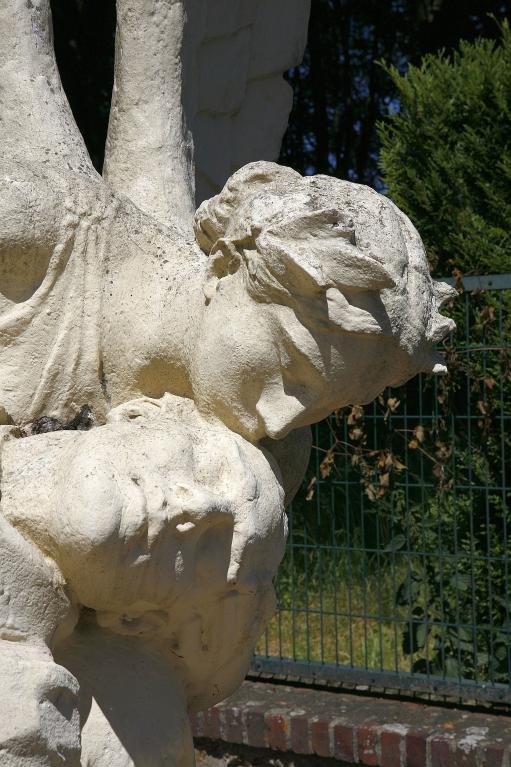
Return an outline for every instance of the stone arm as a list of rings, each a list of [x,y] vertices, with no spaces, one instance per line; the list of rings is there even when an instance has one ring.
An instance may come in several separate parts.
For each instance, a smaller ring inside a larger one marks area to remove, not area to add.
[[[117,0],[117,20],[114,86],[103,174],[111,188],[128,196],[142,209],[164,222],[172,221],[191,222],[194,210],[193,189],[192,139],[186,121],[183,99],[183,64],[181,56],[187,19],[185,6],[194,4],[179,0]]]
[[[68,186],[74,187],[81,178],[87,183],[101,181],[93,167],[62,87],[54,54],[50,4],[49,0],[0,0],[0,96],[1,108],[0,131],[0,348],[7,335],[1,317],[3,310],[28,299],[44,278],[52,252],[62,234],[62,223],[66,210],[66,191],[57,180],[64,174],[74,179]]]
[[[443,371],[432,348],[452,326],[437,313],[440,300],[428,274],[421,238],[402,214],[373,190],[326,177],[307,178],[272,163],[254,162],[231,176],[221,193],[200,206],[195,216],[196,246],[192,233],[193,179],[201,165],[192,161],[192,134],[198,158],[210,139],[209,157],[227,155],[227,165],[215,177],[222,182],[238,164],[277,150],[255,140],[249,153],[243,141],[257,129],[266,136],[270,118],[261,105],[283,87],[282,70],[300,56],[309,0],[250,0],[223,4],[213,0],[118,0],[116,79],[105,164],[106,184],[93,170],[61,89],[52,46],[49,1],[0,0],[0,75],[10,96],[0,124],[4,171],[0,178],[0,423],[26,423],[45,415],[69,421],[87,405],[101,422],[109,408],[148,393],[158,397],[168,392],[192,398],[203,414],[216,417],[253,443],[268,435],[277,440],[348,403],[370,401],[385,385],[403,381],[419,370]],[[213,136],[213,123],[206,129],[203,117],[223,114],[234,153]],[[283,109],[269,132],[273,141],[286,121]],[[374,343],[379,343],[381,374],[374,370]]]
[[[0,512],[0,762],[3,767],[44,767],[57,762],[68,767],[80,767],[80,734],[78,708],[78,683],[70,672],[55,663],[49,648],[58,632],[65,628],[70,616],[70,605],[64,593],[57,570],[38,550],[9,525]]]

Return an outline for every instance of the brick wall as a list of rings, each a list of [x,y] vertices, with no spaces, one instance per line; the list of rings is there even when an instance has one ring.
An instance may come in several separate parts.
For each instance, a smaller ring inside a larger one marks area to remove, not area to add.
[[[276,753],[316,756],[371,767],[511,767],[511,719],[506,716],[380,698],[321,691],[257,682],[246,682],[235,695],[206,712],[192,715],[192,725],[195,737],[243,745]]]

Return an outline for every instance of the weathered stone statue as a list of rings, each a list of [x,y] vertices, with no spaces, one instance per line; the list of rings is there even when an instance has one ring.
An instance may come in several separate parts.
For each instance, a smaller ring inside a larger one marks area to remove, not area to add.
[[[0,764],[10,767],[72,765],[87,767],[188,767],[194,763],[187,713],[216,703],[241,683],[256,641],[274,607],[272,580],[284,551],[286,524],[284,509],[301,483],[310,447],[309,426],[343,404],[369,402],[387,385],[403,382],[419,371],[443,372],[444,366],[432,348],[453,326],[437,311],[452,289],[431,280],[421,239],[409,221],[392,203],[369,188],[322,176],[305,178],[274,163],[290,107],[290,94],[281,72],[300,60],[306,36],[309,0],[118,0],[116,73],[103,177],[95,173],[69,109],[55,65],[48,0],[0,0],[0,729]]]

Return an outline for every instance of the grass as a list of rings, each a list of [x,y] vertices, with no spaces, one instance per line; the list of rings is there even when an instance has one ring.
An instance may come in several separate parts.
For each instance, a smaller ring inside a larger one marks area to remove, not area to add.
[[[289,549],[276,583],[279,607],[257,647],[257,654],[324,663],[331,663],[373,669],[409,671],[412,660],[403,654],[401,637],[407,624],[405,611],[395,606],[396,589],[405,576],[406,570],[403,565],[379,568],[359,555],[346,551],[304,550],[298,547]]]

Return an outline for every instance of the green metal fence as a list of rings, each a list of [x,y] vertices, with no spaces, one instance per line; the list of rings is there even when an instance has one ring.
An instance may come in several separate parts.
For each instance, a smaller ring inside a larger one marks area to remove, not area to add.
[[[511,533],[511,274],[464,279],[463,291],[447,312],[457,320],[458,331],[443,347],[451,373],[446,377],[420,376],[403,388],[386,391],[371,406],[347,408],[315,427],[314,450],[305,485],[289,511],[290,530],[287,553],[277,580],[279,610],[260,642],[253,663],[253,670],[331,682],[345,682],[511,703],[511,618],[509,540]]]

